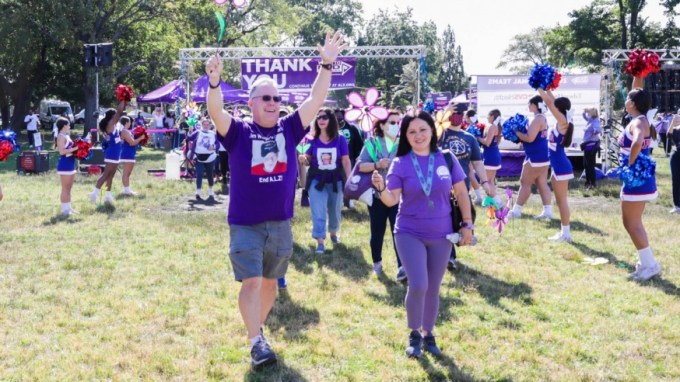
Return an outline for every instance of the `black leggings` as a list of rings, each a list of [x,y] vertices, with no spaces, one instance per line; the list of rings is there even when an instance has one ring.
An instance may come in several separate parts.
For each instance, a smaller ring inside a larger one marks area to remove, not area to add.
[[[394,241],[394,226],[398,209],[398,205],[391,207],[387,207],[380,199],[373,197],[373,204],[368,208],[370,221],[370,244],[373,263],[376,263],[382,261],[382,251],[387,222],[389,219],[392,236],[398,267],[401,267],[401,262]]]
[[[222,177],[224,178],[229,170],[228,155],[229,154],[225,151],[218,151],[219,157],[219,171]]]
[[[595,169],[596,161],[597,150],[585,150],[583,158],[584,162],[584,167],[586,175],[586,185],[590,185],[595,186],[596,182],[596,173]]]
[[[674,151],[670,158],[670,162],[672,182],[672,189],[673,203],[675,207],[680,207],[680,147],[678,150]]]

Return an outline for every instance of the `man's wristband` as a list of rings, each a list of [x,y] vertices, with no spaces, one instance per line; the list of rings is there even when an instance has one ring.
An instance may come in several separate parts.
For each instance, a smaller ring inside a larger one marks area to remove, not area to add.
[[[324,69],[329,70],[329,71],[332,70],[333,64],[334,63],[330,63],[326,64],[323,63],[319,65]]]
[[[221,78],[220,78],[218,82],[214,87],[212,84],[212,83],[209,82],[211,81],[208,81],[210,89],[214,89],[219,88],[222,81]]]

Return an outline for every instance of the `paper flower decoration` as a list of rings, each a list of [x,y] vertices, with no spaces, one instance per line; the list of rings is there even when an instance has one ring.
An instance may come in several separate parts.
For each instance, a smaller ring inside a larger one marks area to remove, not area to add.
[[[78,148],[77,149],[73,154],[73,156],[80,160],[82,160],[87,159],[91,152],[90,150],[92,146],[90,143],[82,139],[76,139],[73,143],[74,147]]]
[[[557,72],[555,68],[547,64],[536,64],[532,70],[528,81],[530,86],[534,89],[541,88],[547,90],[551,90],[556,89],[559,85],[561,78],[561,74]]]
[[[310,141],[314,139],[314,135],[307,134],[302,140],[296,147],[296,151],[297,150],[299,154],[305,154],[311,146],[311,145]]]
[[[519,139],[516,134],[517,131],[521,132],[526,133],[529,120],[523,115],[518,113],[504,121],[502,125],[502,134],[504,138],[511,141],[515,143],[519,143]]]
[[[124,102],[129,103],[134,96],[134,93],[132,88],[126,85],[119,84],[116,89],[115,93],[117,98],[119,102]]]
[[[366,132],[370,132],[373,128],[372,117],[378,120],[384,120],[388,118],[388,110],[381,106],[374,106],[380,95],[379,89],[373,87],[367,89],[365,95],[365,101],[358,92],[351,92],[347,97],[348,101],[354,108],[347,110],[345,114],[345,120],[349,122],[354,122],[358,120],[361,128]]]
[[[621,159],[621,165],[617,168],[612,170],[607,173],[607,177],[614,178],[618,178],[628,187],[632,188],[641,186],[650,178],[654,177],[655,173],[656,163],[649,155],[639,154],[632,166],[628,166],[629,157],[624,155]]]
[[[444,131],[451,126],[450,118],[452,114],[452,110],[449,109],[445,110],[440,110],[436,113],[435,118],[435,125],[438,138],[441,137]]]
[[[149,136],[146,130],[143,126],[138,126],[132,132],[135,139],[137,139],[140,137],[144,137],[139,143],[140,146],[145,146],[148,142]]]
[[[629,55],[629,59],[624,70],[624,72],[634,76],[643,78],[652,73],[657,73],[660,69],[659,56],[654,52],[641,49],[634,49]]]

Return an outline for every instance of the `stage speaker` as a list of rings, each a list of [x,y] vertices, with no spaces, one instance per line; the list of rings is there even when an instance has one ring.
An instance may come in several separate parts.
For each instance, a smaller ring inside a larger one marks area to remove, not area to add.
[[[658,108],[660,112],[669,112],[676,113],[680,107],[680,65],[674,64],[672,65],[664,65],[659,73],[652,74],[647,77],[645,85],[650,92],[652,97],[652,107]]]
[[[103,67],[112,66],[113,60],[113,52],[112,43],[105,43],[101,44],[84,44],[84,65],[87,67]]]

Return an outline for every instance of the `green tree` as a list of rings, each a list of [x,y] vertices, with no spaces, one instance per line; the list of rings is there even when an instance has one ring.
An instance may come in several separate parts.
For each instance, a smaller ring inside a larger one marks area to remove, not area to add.
[[[363,11],[361,2],[354,0],[287,0],[287,3],[300,9],[304,10],[299,30],[293,41],[294,46],[315,46],[324,39],[326,31],[331,31],[342,30],[345,35],[352,39],[356,36],[361,24]]]
[[[502,68],[509,67],[509,70],[517,74],[526,74],[537,63],[544,63],[548,61],[548,45],[546,40],[546,36],[549,30],[544,27],[540,27],[533,29],[530,33],[515,35],[512,39],[511,43],[504,52],[501,60],[496,68]]]
[[[467,88],[468,84],[467,78],[465,74],[462,55],[460,46],[456,44],[455,33],[449,24],[444,31],[438,47],[439,55],[442,61],[441,66],[441,72],[439,75],[439,82],[435,87],[441,91],[449,91],[455,94],[462,92]]]

